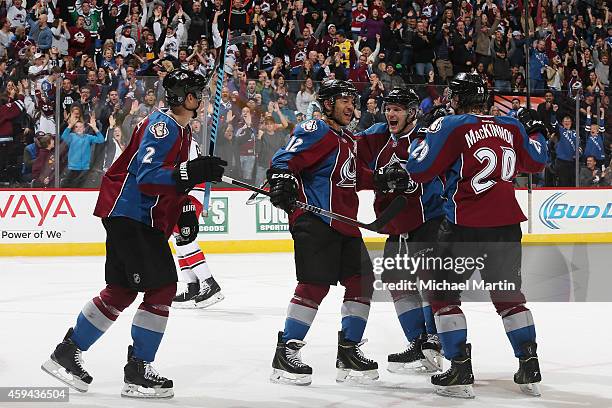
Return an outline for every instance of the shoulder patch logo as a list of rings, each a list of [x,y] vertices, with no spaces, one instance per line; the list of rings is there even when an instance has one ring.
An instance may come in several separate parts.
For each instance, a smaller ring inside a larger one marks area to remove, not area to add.
[[[418,162],[419,162],[423,161],[426,157],[429,151],[429,147],[426,141],[427,140],[422,140],[411,153],[411,156]]]
[[[442,125],[442,121],[444,118],[445,117],[441,117],[437,119],[431,124],[427,130],[427,131],[431,133],[435,133],[439,131],[441,129]]]
[[[317,130],[318,126],[317,125],[316,120],[310,120],[303,122],[301,125],[302,129],[307,132],[312,132],[316,130]]]
[[[149,129],[154,136],[154,137],[159,139],[164,138],[169,134],[169,132],[165,122],[156,122],[149,127]]]

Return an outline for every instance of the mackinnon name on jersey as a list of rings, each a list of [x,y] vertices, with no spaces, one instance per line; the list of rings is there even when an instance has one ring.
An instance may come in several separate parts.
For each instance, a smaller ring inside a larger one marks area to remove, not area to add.
[[[430,291],[458,291],[475,290],[517,291],[516,284],[506,280],[495,282],[490,282],[470,280],[463,282],[451,282],[444,280],[440,281],[436,280],[429,280],[425,281],[419,280],[415,282],[408,280],[400,280],[396,282],[384,282],[380,279],[376,279],[373,284],[374,290],[405,291],[421,291],[425,290]]]
[[[498,137],[502,139],[508,143],[513,147],[513,137],[511,132],[507,129],[501,126],[494,124],[484,123],[480,128],[475,130],[474,129],[468,130],[470,131],[465,134],[465,138],[469,149],[473,145],[480,140],[491,137]]]

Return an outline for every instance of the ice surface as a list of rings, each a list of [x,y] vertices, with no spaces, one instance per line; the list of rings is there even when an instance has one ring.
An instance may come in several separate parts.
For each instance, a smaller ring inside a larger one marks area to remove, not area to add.
[[[151,403],[120,398],[132,315],[140,300],[127,309],[113,326],[84,356],[86,369],[95,377],[88,394],[71,393],[69,407],[249,407],[260,408],[283,407],[441,407],[460,406],[479,407],[612,407],[612,329],[609,323],[612,303],[543,303],[531,304],[537,327],[540,361],[543,377],[541,399],[522,395],[511,379],[517,365],[499,318],[490,303],[472,303],[465,306],[473,355],[477,398],[473,401],[460,401],[433,395],[427,375],[400,376],[386,372],[386,354],[403,350],[405,343],[392,303],[373,304],[366,333],[369,342],[363,347],[366,355],[379,361],[381,377],[379,386],[364,388],[336,385],[335,378],[336,333],[339,327],[342,287],[333,288],[323,303],[307,338],[302,358],[314,368],[312,386],[295,387],[272,384],[268,381],[277,333],[283,326],[286,308],[295,284],[292,254],[257,254],[253,255],[208,255],[210,266],[226,297],[224,301],[205,310],[172,310],[166,333],[155,364],[161,374],[175,380],[175,397],[171,400]],[[59,382],[42,372],[39,367],[75,320],[80,308],[103,288],[104,259],[99,257],[63,258],[0,258],[0,314],[2,321],[0,360],[0,386],[60,386]],[[19,407],[42,405],[21,403]],[[43,404],[48,408],[60,404]]]

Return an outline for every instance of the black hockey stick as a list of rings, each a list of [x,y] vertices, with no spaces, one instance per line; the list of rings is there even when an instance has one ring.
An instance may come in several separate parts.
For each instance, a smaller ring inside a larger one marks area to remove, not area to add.
[[[260,196],[259,191],[255,191],[246,201],[246,205],[251,205],[255,204],[259,202],[264,198]],[[259,187],[259,189],[264,189],[268,184],[268,180],[266,179]]]
[[[299,201],[295,203],[298,208],[336,220],[344,223],[371,231],[378,232],[398,214],[404,209],[407,201],[404,196],[399,196],[394,199],[378,218],[371,223],[363,223],[357,220]],[[269,192],[260,188],[238,180],[233,179],[227,176],[223,176],[221,181],[231,184],[256,192],[261,195],[270,196]]]

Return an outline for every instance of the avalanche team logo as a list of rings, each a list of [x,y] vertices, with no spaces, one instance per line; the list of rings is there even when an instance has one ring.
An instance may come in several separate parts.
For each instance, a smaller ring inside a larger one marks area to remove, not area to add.
[[[340,174],[341,180],[337,184],[338,187],[347,187],[354,188],[356,185],[356,162],[353,153],[349,150],[349,156],[342,165],[340,170]]]
[[[301,126],[304,131],[308,132],[312,132],[318,129],[317,124],[315,120],[309,120],[307,121],[302,123]]]
[[[149,128],[150,132],[154,135],[155,138],[161,139],[166,137],[169,133],[165,122],[159,122],[152,124]]]
[[[445,117],[441,117],[437,119],[431,124],[427,130],[427,131],[431,133],[435,133],[439,131],[441,129],[442,125],[442,121],[444,118]]]

